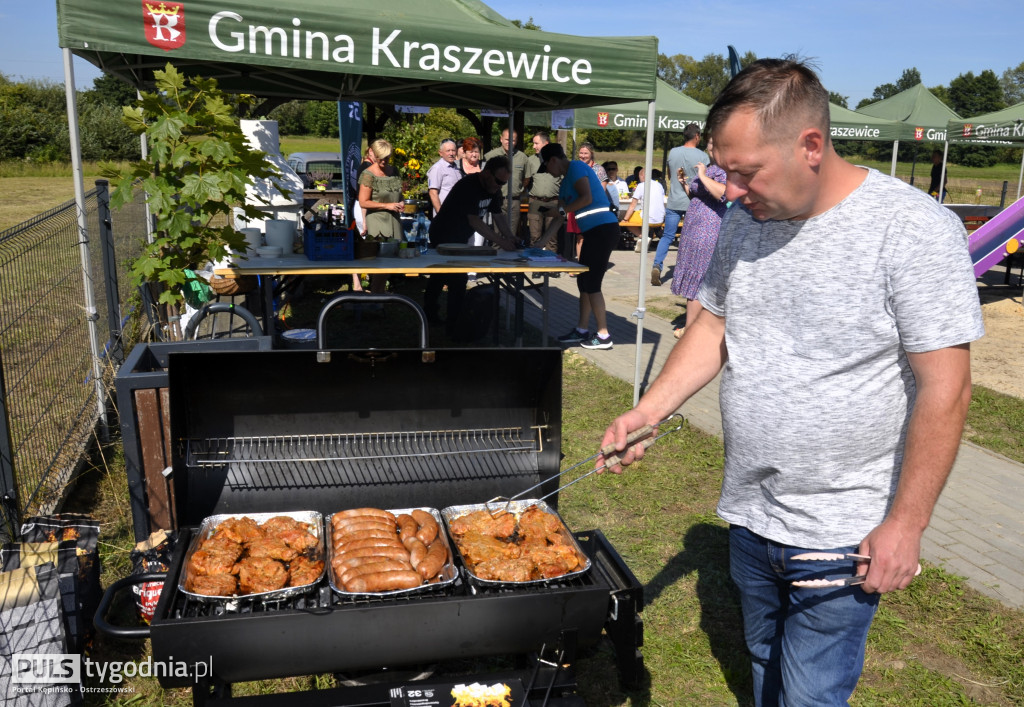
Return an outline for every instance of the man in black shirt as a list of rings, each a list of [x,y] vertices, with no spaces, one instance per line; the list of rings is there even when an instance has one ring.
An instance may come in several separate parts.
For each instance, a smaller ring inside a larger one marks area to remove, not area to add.
[[[487,214],[501,214],[501,188],[507,182],[510,173],[507,157],[498,156],[488,160],[481,172],[466,175],[454,185],[431,223],[429,234],[430,246],[434,248],[443,243],[468,244],[475,231],[503,249],[510,251],[516,250],[515,239],[504,218],[493,219],[497,234],[482,218]],[[439,310],[439,299],[444,286],[448,286],[447,320],[449,335],[453,332],[461,311],[468,279],[466,274],[430,275],[424,294],[424,305],[428,320],[433,324],[440,323]]]

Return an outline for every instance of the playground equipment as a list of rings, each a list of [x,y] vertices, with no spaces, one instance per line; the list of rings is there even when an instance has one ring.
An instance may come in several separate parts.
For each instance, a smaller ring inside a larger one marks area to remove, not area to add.
[[[1021,199],[1000,212],[978,228],[969,235],[969,249],[974,267],[975,276],[979,277],[1005,258],[1021,250],[1024,243],[1024,199]]]

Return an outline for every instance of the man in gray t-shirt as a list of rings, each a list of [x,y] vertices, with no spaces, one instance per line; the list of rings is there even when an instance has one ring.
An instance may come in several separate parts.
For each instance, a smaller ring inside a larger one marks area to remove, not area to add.
[[[724,218],[713,259],[699,296],[704,309],[688,328],[638,407],[614,420],[602,442],[624,450],[628,432],[663,419],[722,371],[720,390],[726,465],[718,513],[730,526],[730,570],[740,594],[757,704],[845,705],[860,676],[867,633],[881,593],[906,588],[919,569],[920,540],[955,457],[971,393],[969,343],[984,333],[966,233],[957,219],[924,194],[896,180],[846,162],[836,154],[829,140],[828,94],[810,68],[790,60],[760,60],[732,79],[709,112],[707,129],[714,137],[717,161],[727,173],[727,199],[736,203]],[[820,588],[792,584],[814,578],[834,579],[862,575],[862,584]],[[830,560],[800,558],[806,552],[835,554]],[[644,454],[636,446],[623,459],[627,465]]]

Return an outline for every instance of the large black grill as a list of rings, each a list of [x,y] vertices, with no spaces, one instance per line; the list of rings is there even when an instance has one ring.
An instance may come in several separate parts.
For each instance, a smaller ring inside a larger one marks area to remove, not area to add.
[[[161,599],[150,628],[154,659],[196,662],[212,657],[215,684],[300,675],[400,668],[454,659],[529,654],[554,645],[569,651],[598,642],[604,630],[613,640],[623,681],[639,679],[642,630],[638,614],[642,601],[640,585],[599,530],[575,534],[592,563],[591,571],[566,581],[520,587],[482,588],[461,577],[443,591],[386,598],[345,597],[335,594],[325,580],[307,594],[269,602],[241,598],[225,602],[199,601],[178,590],[184,554],[195,528],[210,515],[310,510],[325,514],[353,507],[404,508],[476,504],[539,484],[538,497],[556,489],[561,441],[561,351],[552,349],[405,351],[371,353],[295,351],[191,353],[171,354],[169,366],[175,519],[181,532]],[[168,687],[194,685],[191,676],[163,676],[160,683]],[[101,622],[101,628],[117,635],[132,634]],[[546,501],[557,508],[557,494]]]

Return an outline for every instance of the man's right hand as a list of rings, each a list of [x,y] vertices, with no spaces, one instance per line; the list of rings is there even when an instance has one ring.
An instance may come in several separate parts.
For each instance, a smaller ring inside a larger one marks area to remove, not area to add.
[[[626,447],[626,440],[630,433],[648,424],[653,424],[659,420],[651,422],[646,415],[636,408],[635,408],[617,417],[607,429],[601,443],[602,449],[610,444],[614,444],[616,451],[621,453]],[[623,454],[621,463],[609,468],[613,473],[622,474],[622,466],[627,466],[643,458],[645,450],[642,442],[638,442]],[[596,466],[600,466],[605,463],[603,454],[596,459]],[[654,435],[658,434],[655,427]]]

